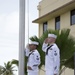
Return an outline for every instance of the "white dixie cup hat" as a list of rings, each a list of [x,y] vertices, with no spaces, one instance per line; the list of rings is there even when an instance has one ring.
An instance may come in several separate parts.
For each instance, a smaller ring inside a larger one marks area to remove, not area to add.
[[[52,37],[56,39],[57,37],[57,35],[53,34],[48,34],[48,37]]]
[[[39,45],[39,43],[35,41],[31,41],[29,44]]]

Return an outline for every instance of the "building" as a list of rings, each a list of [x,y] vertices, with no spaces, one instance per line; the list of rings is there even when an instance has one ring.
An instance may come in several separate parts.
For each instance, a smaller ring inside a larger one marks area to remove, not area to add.
[[[60,30],[64,28],[69,28],[71,30],[71,34],[74,34],[75,33],[75,0],[41,0],[43,1],[39,2],[39,5],[37,7],[39,11],[39,18],[36,19],[32,22],[34,23],[38,23],[39,25],[39,38],[43,33],[43,32],[47,30],[48,29],[53,29]],[[64,74],[61,75],[74,75],[74,71],[69,69],[67,69]],[[72,35],[74,36],[75,36],[75,35]]]

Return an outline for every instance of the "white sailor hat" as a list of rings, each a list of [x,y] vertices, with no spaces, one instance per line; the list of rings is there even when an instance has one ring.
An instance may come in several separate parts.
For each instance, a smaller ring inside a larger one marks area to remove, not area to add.
[[[39,43],[35,41],[31,41],[29,44],[39,45]]]
[[[57,35],[53,34],[48,34],[48,37],[52,37],[56,39],[57,37]]]

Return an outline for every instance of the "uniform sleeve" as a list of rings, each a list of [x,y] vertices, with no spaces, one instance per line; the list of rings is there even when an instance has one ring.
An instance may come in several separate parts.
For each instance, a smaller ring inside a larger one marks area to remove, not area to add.
[[[30,51],[27,47],[25,50],[25,56],[29,56]]]
[[[35,53],[34,56],[34,65],[32,66],[39,66],[40,64],[40,55],[37,53]]]
[[[60,61],[60,56],[59,49],[58,48],[54,48],[53,52],[54,64],[54,74],[58,74],[59,73]]]
[[[42,49],[45,53],[47,49],[47,45],[49,44],[43,43],[42,48]]]

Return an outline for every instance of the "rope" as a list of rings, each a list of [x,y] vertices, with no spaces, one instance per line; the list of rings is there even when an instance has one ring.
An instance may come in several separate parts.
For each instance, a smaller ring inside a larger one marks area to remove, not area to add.
[[[28,19],[28,44],[29,42],[29,0],[27,0],[27,7]]]

